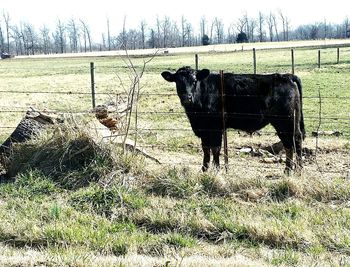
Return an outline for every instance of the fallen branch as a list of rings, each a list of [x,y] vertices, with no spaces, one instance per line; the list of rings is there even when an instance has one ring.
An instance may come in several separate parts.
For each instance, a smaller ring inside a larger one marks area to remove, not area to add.
[[[92,128],[95,129],[97,136],[96,138],[102,139],[105,142],[111,142],[121,146],[125,146],[126,149],[130,151],[138,153],[146,157],[147,158],[152,160],[159,164],[162,164],[159,160],[154,157],[150,155],[143,149],[139,148],[136,146],[134,141],[130,139],[125,139],[125,135],[123,134],[117,134],[112,131],[112,129],[103,124],[104,123],[100,120],[99,119],[99,124],[96,125],[95,120],[92,124]]]

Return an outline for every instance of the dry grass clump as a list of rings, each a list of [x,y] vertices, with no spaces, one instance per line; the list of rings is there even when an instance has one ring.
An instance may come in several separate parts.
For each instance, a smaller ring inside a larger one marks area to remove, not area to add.
[[[45,175],[51,177],[67,188],[75,188],[87,185],[91,182],[95,182],[111,172],[115,161],[111,150],[106,146],[97,142],[91,137],[89,133],[80,127],[76,126],[73,127],[66,124],[43,132],[37,137],[27,142],[19,144],[14,144],[11,155],[6,159],[5,168],[8,176],[13,177],[17,175],[34,169],[39,171]]]

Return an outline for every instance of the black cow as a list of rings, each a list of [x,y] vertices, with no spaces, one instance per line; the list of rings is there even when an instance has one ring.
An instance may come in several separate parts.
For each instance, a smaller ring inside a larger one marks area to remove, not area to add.
[[[287,158],[285,172],[289,173],[294,168],[293,157],[294,150],[297,156],[296,167],[302,167],[302,141],[305,137],[305,132],[302,109],[302,88],[300,79],[296,76],[291,74],[269,74],[265,75],[225,73],[223,78],[224,82],[225,123],[226,127],[252,132],[259,130],[270,123],[275,129],[285,148]],[[222,141],[223,128],[220,74],[213,74],[207,69],[197,71],[189,67],[182,67],[174,73],[166,71],[162,72],[162,77],[169,82],[175,82],[178,95],[187,115],[195,135],[201,138],[202,147],[204,154],[202,171],[206,171],[209,166],[211,150],[213,155],[214,165],[219,166],[219,157]]]

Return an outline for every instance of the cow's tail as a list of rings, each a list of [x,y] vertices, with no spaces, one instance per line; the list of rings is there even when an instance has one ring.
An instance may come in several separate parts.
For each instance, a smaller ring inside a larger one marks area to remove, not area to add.
[[[302,86],[301,81],[299,77],[295,75],[292,75],[292,81],[295,82],[298,88],[299,93],[300,97],[300,110],[301,116],[300,123],[300,127],[302,134],[302,138],[305,139],[306,133],[305,129],[303,113],[302,102]]]

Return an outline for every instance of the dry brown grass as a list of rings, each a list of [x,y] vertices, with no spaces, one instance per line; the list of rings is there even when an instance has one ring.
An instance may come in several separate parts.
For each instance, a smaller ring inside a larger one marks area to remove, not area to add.
[[[278,137],[274,136],[244,137],[238,134],[229,133],[229,170],[226,177],[238,177],[243,180],[252,178],[273,179],[278,179],[283,177],[285,154],[277,155],[274,159],[246,154],[239,152],[240,148],[245,147],[250,147],[256,149],[267,146],[279,141]],[[316,147],[316,138],[310,137],[304,141],[303,146],[313,153],[313,155],[305,155],[304,162],[304,167],[302,173],[302,177],[318,177],[329,178],[349,176],[350,162],[349,141],[341,138],[328,138],[324,137],[319,139]],[[171,152],[149,148],[148,151],[163,163],[170,166],[188,166],[194,171],[200,171],[202,160],[202,152],[200,149],[200,141],[197,140],[198,153]],[[155,165],[150,162],[152,169],[161,169],[164,167]],[[221,157],[221,172],[224,172],[223,167],[225,161]]]

